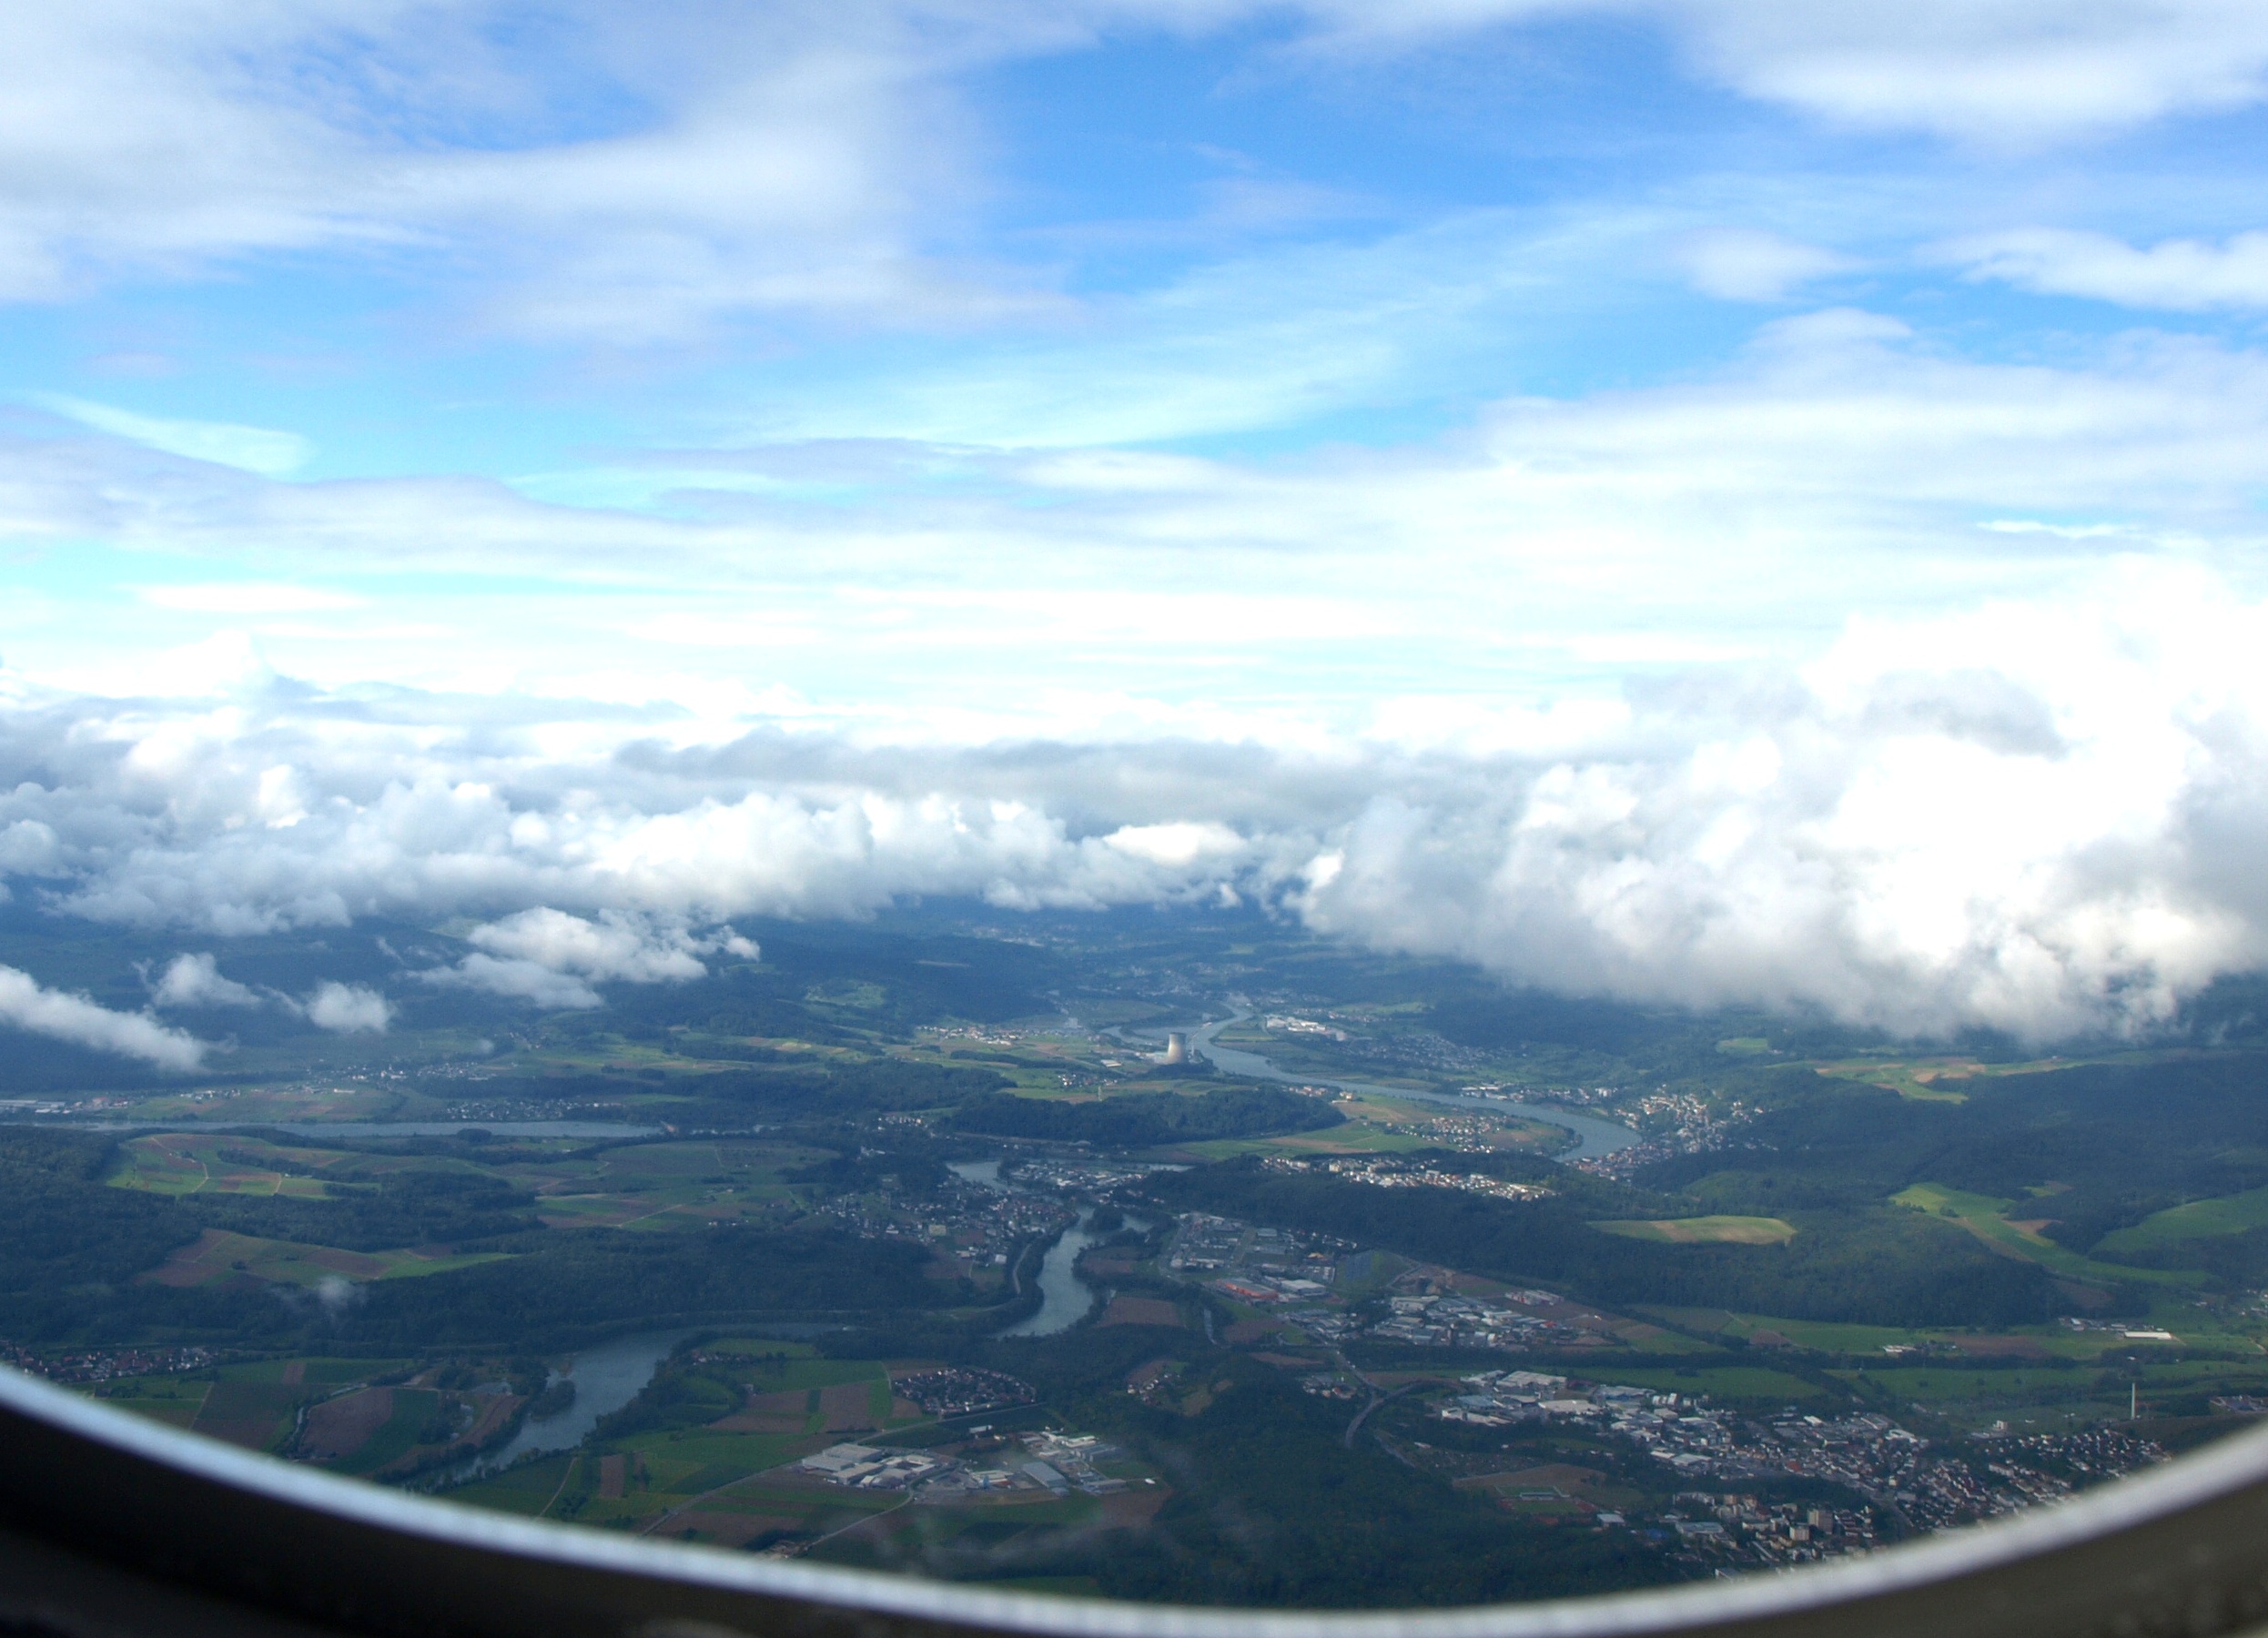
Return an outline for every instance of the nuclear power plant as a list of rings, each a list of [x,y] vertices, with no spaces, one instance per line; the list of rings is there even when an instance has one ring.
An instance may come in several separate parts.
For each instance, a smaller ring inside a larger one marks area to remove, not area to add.
[[[1166,1049],[1159,1062],[1167,1066],[1183,1065],[1190,1062],[1187,1033],[1175,1031],[1168,1033]]]

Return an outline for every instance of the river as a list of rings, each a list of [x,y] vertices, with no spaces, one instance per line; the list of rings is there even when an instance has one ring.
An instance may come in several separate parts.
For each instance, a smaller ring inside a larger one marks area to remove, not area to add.
[[[1088,1247],[1108,1237],[1088,1232],[1086,1227],[1094,1214],[1091,1208],[1082,1208],[1076,1224],[1067,1228],[1047,1252],[1037,1279],[1043,1303],[1034,1314],[994,1334],[1003,1338],[1048,1336],[1063,1331],[1092,1311],[1101,1294],[1075,1271],[1077,1258]]]
[[[1190,1047],[1228,1075],[1288,1084],[1327,1086],[1342,1091],[1432,1102],[1472,1110],[1504,1112],[1562,1127],[1578,1138],[1578,1146],[1554,1158],[1563,1160],[1595,1158],[1641,1142],[1640,1134],[1618,1122],[1558,1106],[1430,1091],[1283,1072],[1262,1055],[1216,1045],[1215,1036],[1223,1029],[1253,1015],[1240,1011],[1230,1017],[1210,1022],[1190,1034]]]
[[[573,1356],[563,1377],[575,1385],[575,1397],[567,1410],[549,1420],[526,1419],[509,1442],[447,1472],[443,1484],[459,1484],[510,1466],[527,1456],[570,1450],[581,1444],[602,1418],[627,1404],[642,1391],[678,1342],[694,1332],[689,1328],[615,1338]]]
[[[1190,1048],[1227,1075],[1287,1084],[1324,1085],[1342,1091],[1419,1100],[1479,1111],[1502,1112],[1559,1127],[1576,1137],[1578,1145],[1554,1158],[1564,1160],[1592,1158],[1613,1153],[1641,1141],[1638,1133],[1612,1120],[1556,1106],[1437,1092],[1286,1073],[1261,1055],[1218,1046],[1214,1038],[1224,1028],[1252,1015],[1241,1011],[1229,1018],[1215,1020],[1190,1033]],[[1092,1312],[1102,1293],[1078,1275],[1075,1265],[1081,1252],[1106,1237],[1087,1230],[1094,1211],[1088,1207],[1048,1250],[1037,1279],[1043,1302],[1038,1311],[995,1334],[1004,1338],[1050,1336],[1068,1329]],[[949,1169],[967,1181],[1000,1190],[1015,1187],[1000,1179],[1001,1159],[954,1163]],[[1146,1230],[1148,1222],[1129,1215],[1127,1226]]]
[[[1109,1233],[1090,1233],[1087,1227],[1094,1214],[1093,1208],[1082,1208],[1074,1225],[1067,1228],[1045,1254],[1037,1282],[1043,1300],[1038,1311],[994,1334],[1001,1338],[1050,1336],[1068,1329],[1092,1311],[1103,1294],[1078,1275],[1075,1265],[1083,1250],[1109,1238]],[[955,1163],[949,1168],[966,1181],[1005,1191],[1017,1188],[1000,1178],[1001,1159]],[[1149,1220],[1127,1213],[1123,1226],[1143,1232],[1150,1227]]]
[[[0,1124],[49,1125],[82,1130],[116,1131],[229,1132],[278,1130],[302,1138],[347,1137],[447,1137],[480,1129],[498,1137],[555,1138],[632,1138],[660,1135],[665,1129],[658,1126],[613,1122],[560,1120],[551,1121],[373,1122],[366,1121],[311,1122],[272,1121],[216,1122],[187,1117],[139,1119],[128,1121],[88,1121],[51,1117],[15,1119],[0,1116]]]

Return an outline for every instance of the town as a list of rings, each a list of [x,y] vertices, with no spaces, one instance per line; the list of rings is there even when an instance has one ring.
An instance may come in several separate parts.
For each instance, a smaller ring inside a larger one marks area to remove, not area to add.
[[[1933,1532],[2017,1512],[2069,1495],[2075,1478],[2093,1482],[2168,1460],[2162,1447],[2112,1429],[2016,1438],[1979,1435],[1975,1452],[1949,1449],[1916,1435],[1883,1415],[1863,1411],[1834,1419],[1793,1410],[1768,1421],[1742,1418],[1695,1397],[1608,1382],[1581,1383],[1561,1374],[1512,1370],[1470,1374],[1431,1409],[1441,1421],[1488,1428],[1553,1422],[1619,1439],[1666,1467],[1681,1482],[1704,1478],[1737,1483],[1793,1477],[1828,1482],[1868,1498],[1866,1512],[1806,1519],[1802,1536],[1791,1534],[1793,1516],[1757,1508],[1753,1498],[1727,1496],[1706,1521],[1671,1512],[1663,1517],[1683,1545],[1701,1544],[1769,1563],[1865,1551],[1877,1542],[1876,1508],[1909,1532]],[[1602,1512],[1598,1522],[1621,1525],[1623,1515]]]

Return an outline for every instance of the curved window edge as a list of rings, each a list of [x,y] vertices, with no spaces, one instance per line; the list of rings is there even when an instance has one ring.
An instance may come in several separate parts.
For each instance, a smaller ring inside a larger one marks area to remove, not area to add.
[[[2200,1638],[2256,1623],[2268,1614],[2268,1427],[2257,1430],[2043,1510],[1835,1562],[1644,1592],[1525,1603],[1392,1612],[1274,1611],[1158,1606],[1002,1591],[783,1561],[501,1515],[344,1479],[237,1450],[117,1410],[5,1367],[0,1373],[0,1626],[66,1633],[440,1633],[559,1638],[607,1634],[1022,1634],[1056,1638],[1635,1638],[1640,1634],[1863,1638],[1875,1634],[2179,1633]]]

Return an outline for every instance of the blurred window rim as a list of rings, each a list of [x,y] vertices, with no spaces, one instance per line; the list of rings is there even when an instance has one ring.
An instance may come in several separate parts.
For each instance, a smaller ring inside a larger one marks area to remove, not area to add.
[[[217,1632],[674,1635],[1014,1633],[1116,1638],[1609,1638],[1625,1634],[2212,1634],[2255,1625],[2268,1611],[2268,1427],[2257,1428],[2049,1507],[1836,1562],[1636,1592],[1516,1604],[1360,1612],[1162,1606],[1007,1591],[785,1561],[491,1513],[322,1473],[152,1422],[0,1366],[0,1623],[17,1631],[127,1634]]]

